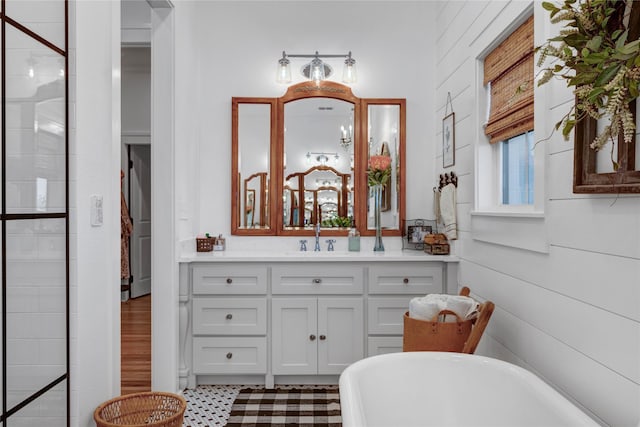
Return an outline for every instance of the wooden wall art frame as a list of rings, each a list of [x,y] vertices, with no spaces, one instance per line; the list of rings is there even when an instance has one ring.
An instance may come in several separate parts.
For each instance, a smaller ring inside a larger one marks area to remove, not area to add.
[[[597,152],[589,146],[597,134],[597,121],[589,116],[576,123],[574,130],[574,164],[573,193],[598,193],[602,194],[635,193],[640,193],[640,170],[636,170],[635,158],[636,154],[636,140],[635,133],[631,143],[625,143],[622,135],[618,138],[617,145],[618,170],[610,173],[598,173],[596,162]],[[640,36],[640,9],[633,6],[628,27],[628,40],[637,40]],[[632,102],[629,108],[636,119],[636,102]]]

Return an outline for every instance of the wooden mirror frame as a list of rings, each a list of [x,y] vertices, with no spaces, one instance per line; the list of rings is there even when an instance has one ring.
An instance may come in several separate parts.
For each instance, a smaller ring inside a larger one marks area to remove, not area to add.
[[[235,97],[232,100],[232,153],[231,176],[231,235],[272,235],[276,234],[275,219],[275,208],[272,202],[272,195],[276,194],[274,177],[276,173],[274,157],[276,141],[276,131],[275,127],[277,110],[275,98],[257,98]],[[260,190],[268,191],[269,195],[265,197],[269,204],[262,208],[261,215],[266,215],[268,228],[253,228],[241,227],[241,218],[246,218],[240,208],[240,200],[243,195],[244,184],[238,167],[239,153],[238,127],[239,121],[239,104],[268,104],[270,108],[270,146],[265,148],[269,154],[269,176],[261,175]]]
[[[354,132],[353,139],[354,149],[353,200],[354,218],[356,226],[362,236],[374,236],[376,231],[367,229],[367,213],[368,193],[367,176],[368,150],[367,137],[369,105],[398,105],[400,110],[399,125],[399,139],[397,161],[400,166],[398,192],[398,206],[399,224],[397,229],[383,229],[383,236],[398,236],[402,234],[401,225],[405,217],[405,202],[406,174],[405,170],[406,122],[406,100],[399,98],[394,99],[376,98],[358,98],[352,92],[350,87],[335,82],[323,81],[318,84],[310,81],[290,86],[281,98],[232,98],[232,176],[231,201],[232,235],[269,235],[292,236],[314,236],[314,229],[287,229],[282,221],[284,207],[282,195],[284,190],[284,107],[286,103],[300,99],[320,97],[338,99],[352,103],[354,107]],[[238,104],[271,104],[271,143],[269,148],[270,168],[268,205],[269,229],[240,228],[240,192],[241,186],[238,168],[239,149],[238,144]],[[347,236],[349,230],[345,228],[322,228],[322,235],[327,236]]]

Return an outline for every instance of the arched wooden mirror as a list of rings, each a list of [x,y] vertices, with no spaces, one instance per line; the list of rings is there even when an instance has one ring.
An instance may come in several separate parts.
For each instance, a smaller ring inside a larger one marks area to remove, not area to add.
[[[392,158],[392,178],[385,187],[383,198],[383,234],[388,235],[401,235],[400,224],[404,216],[405,194],[404,156],[405,150],[405,99],[364,99],[356,97],[348,86],[325,81],[317,85],[311,81],[291,86],[281,98],[232,98],[232,162],[232,234],[277,235],[313,235],[315,224],[320,223],[323,235],[346,235],[352,226],[357,227],[362,235],[373,235],[374,231],[366,173],[369,156],[378,154],[387,155]],[[269,159],[269,173],[265,173],[265,159]],[[264,125],[269,117],[269,126]]]

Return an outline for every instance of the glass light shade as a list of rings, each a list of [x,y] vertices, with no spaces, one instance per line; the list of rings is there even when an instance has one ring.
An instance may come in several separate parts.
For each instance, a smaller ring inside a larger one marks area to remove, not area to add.
[[[278,61],[277,77],[276,78],[277,83],[287,83],[291,82],[291,75],[290,62],[287,58],[283,58]]]
[[[310,65],[310,69],[309,78],[317,83],[325,79],[325,68],[323,63],[320,59],[316,57],[311,61]]]
[[[349,58],[345,60],[345,65],[343,69],[343,74],[342,81],[345,83],[355,83],[357,80],[357,74],[356,69],[355,60]]]

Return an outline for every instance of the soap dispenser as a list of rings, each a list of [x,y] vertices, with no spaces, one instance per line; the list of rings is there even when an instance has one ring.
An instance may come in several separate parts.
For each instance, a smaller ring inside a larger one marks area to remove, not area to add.
[[[354,227],[349,231],[348,236],[348,249],[349,251],[358,252],[360,251],[360,234],[358,230]]]

